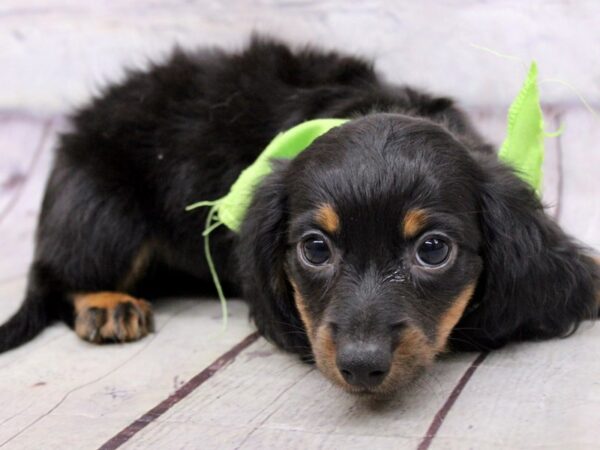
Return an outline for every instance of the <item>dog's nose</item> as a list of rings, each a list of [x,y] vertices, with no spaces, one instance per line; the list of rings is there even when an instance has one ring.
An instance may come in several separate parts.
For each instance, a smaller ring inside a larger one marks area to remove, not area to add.
[[[349,385],[371,388],[378,386],[384,380],[390,369],[391,363],[391,353],[374,344],[366,345],[360,345],[348,344],[339,349],[336,362],[339,370],[346,381]]]

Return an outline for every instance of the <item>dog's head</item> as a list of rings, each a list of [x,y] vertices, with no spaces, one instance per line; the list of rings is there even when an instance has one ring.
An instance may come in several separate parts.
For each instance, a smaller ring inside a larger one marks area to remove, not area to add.
[[[389,392],[412,378],[447,348],[453,329],[460,340],[483,346],[501,346],[507,339],[563,334],[590,312],[590,305],[577,307],[578,295],[591,300],[597,275],[589,261],[544,214],[533,191],[486,151],[471,149],[443,127],[427,120],[392,114],[376,114],[350,122],[325,134],[294,160],[278,166],[257,191],[240,236],[240,260],[245,294],[260,331],[283,347],[312,356],[321,370],[333,381],[353,392]],[[567,309],[563,305],[568,301],[574,304]]]

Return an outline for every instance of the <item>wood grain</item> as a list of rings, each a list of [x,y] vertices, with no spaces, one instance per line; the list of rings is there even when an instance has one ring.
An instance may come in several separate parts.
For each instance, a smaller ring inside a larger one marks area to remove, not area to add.
[[[0,147],[2,154],[0,161],[0,223],[4,220],[19,199],[24,187],[36,166],[48,135],[48,121],[40,118],[9,115],[0,115]]]
[[[599,440],[596,428],[600,418],[600,328],[587,323],[578,333],[567,339],[558,339],[541,343],[529,343],[511,346],[505,350],[492,353],[476,372],[442,426],[430,449],[463,449],[467,443],[470,448],[485,449],[510,448],[545,448],[590,449],[597,448]]]
[[[52,151],[56,141],[57,132],[66,125],[61,118],[45,118],[25,122],[12,122],[14,126],[4,139],[8,155],[16,154],[15,158],[22,158],[25,169],[19,182],[15,188],[0,194],[0,198],[6,196],[5,206],[0,217],[0,244],[3,254],[0,258],[0,284],[4,280],[9,280],[25,274],[33,254],[33,239],[42,198],[52,159]],[[24,133],[31,135],[27,140],[19,139],[19,129]],[[30,143],[30,149],[25,145],[26,141]]]
[[[156,306],[157,332],[141,341],[124,345],[95,346],[81,341],[62,325],[54,325],[31,344],[0,356],[0,424],[0,448],[37,448],[42,441],[45,448],[64,448],[65,442],[71,442],[76,431],[78,448],[92,448],[97,447],[168,396],[221,355],[254,330],[247,322],[247,308],[242,302],[230,301],[230,324],[226,333],[221,333],[220,307],[218,302],[195,300],[173,300]],[[10,291],[0,287],[1,298],[14,297],[17,285]]]
[[[345,393],[325,379],[317,370],[275,349],[271,344],[261,341],[251,347],[237,358],[235,363],[217,374],[213,378],[126,444],[124,448],[162,448],[173,445],[183,448],[201,444],[209,448],[327,448],[356,448],[370,440],[387,448],[402,446],[415,447],[427,429],[430,420],[476,355],[463,354],[444,359],[414,385],[394,400],[385,404],[375,404]]]
[[[575,85],[589,100],[598,104],[600,67],[596,45],[600,38],[600,29],[597,25],[600,4],[593,0],[581,0],[576,3],[566,0],[546,0],[489,2],[469,0],[457,5],[455,1],[391,2],[387,0],[371,0],[367,2],[258,0],[204,1],[172,0],[148,2],[143,0],[88,2],[77,0],[46,1],[34,0],[4,0],[0,6],[0,28],[7,31],[0,34],[0,87],[0,107],[62,112],[89,99],[103,84],[122,78],[123,66],[144,67],[148,59],[159,60],[176,44],[189,48],[217,45],[237,49],[254,29],[300,44],[311,43],[362,55],[376,60],[380,70],[391,80],[414,85],[457,98],[469,105],[506,107],[524,78],[526,61],[536,58],[542,78],[561,78]],[[543,89],[544,101],[563,105],[577,103],[574,94],[563,86],[548,84]],[[522,60],[506,59],[476,48],[472,44],[489,48]]]
[[[561,194],[562,198],[561,213],[559,219],[564,229],[579,240],[600,252],[600,177],[597,172],[600,165],[600,118],[595,117],[588,110],[569,110],[563,116],[565,129],[560,141],[562,156],[562,163],[564,174]]]

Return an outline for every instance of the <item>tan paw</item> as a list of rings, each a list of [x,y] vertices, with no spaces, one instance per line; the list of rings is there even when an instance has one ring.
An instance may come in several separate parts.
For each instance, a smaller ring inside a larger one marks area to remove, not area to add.
[[[87,294],[81,294],[74,297],[75,315],[75,333],[83,339],[95,343],[136,341],[154,330],[153,316],[150,304],[144,300],[134,298],[126,294],[115,292],[99,292]]]

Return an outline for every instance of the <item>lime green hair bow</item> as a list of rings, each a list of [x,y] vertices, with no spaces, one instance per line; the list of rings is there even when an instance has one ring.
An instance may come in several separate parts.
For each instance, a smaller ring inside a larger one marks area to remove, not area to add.
[[[507,134],[499,153],[499,158],[513,168],[518,176],[529,183],[540,196],[541,192],[543,173],[542,168],[544,157],[544,130],[543,116],[540,104],[537,76],[538,72],[536,63],[532,62],[527,77],[518,95],[509,109],[507,121]]]
[[[209,235],[214,229],[222,225],[237,233],[241,225],[251,201],[255,189],[272,170],[272,159],[292,159],[308,147],[318,137],[349,120],[333,118],[307,121],[279,134],[273,140],[251,165],[242,172],[226,196],[216,200],[199,202],[186,207],[187,211],[204,206],[210,207],[204,232],[205,255],[221,302],[223,317],[223,326],[227,327],[227,310],[226,301],[210,254]],[[510,165],[520,177],[527,181],[539,194],[541,188],[544,151],[543,140],[544,136],[542,111],[540,106],[536,64],[532,63],[526,79],[517,97],[509,108],[506,138],[499,152],[500,159]]]
[[[276,136],[266,148],[258,157],[253,164],[245,169],[234,183],[226,196],[213,201],[203,201],[187,206],[187,211],[204,206],[210,207],[206,222],[206,226],[203,232],[205,255],[221,304],[223,319],[223,327],[227,327],[227,311],[226,300],[211,256],[209,242],[209,234],[216,228],[222,225],[237,233],[239,229],[252,200],[253,192],[265,176],[272,172],[272,159],[292,159],[309,146],[318,137],[335,127],[347,122],[347,119],[317,119],[302,123]]]

